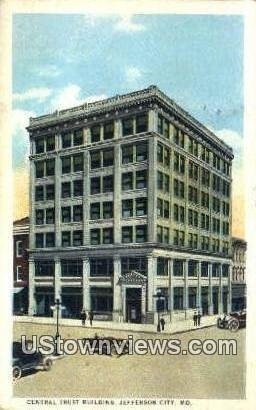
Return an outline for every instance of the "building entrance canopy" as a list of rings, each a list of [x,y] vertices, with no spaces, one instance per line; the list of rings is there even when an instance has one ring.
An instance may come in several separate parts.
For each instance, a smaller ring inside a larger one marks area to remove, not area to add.
[[[147,282],[147,277],[141,273],[137,271],[134,270],[123,274],[119,279],[118,284],[121,285],[138,285],[142,286],[146,284]]]

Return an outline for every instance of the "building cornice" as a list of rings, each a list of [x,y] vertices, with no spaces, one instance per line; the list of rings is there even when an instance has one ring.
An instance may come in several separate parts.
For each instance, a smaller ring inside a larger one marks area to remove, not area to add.
[[[210,142],[223,150],[230,159],[233,159],[233,153],[231,148],[213,133],[181,107],[173,100],[155,86],[151,86],[145,89],[122,95],[117,95],[113,97],[91,103],[85,103],[79,106],[68,109],[53,112],[53,113],[34,118],[30,118],[30,125],[26,128],[30,133],[43,127],[49,127],[49,133],[52,126],[56,126],[64,122],[74,121],[74,125],[81,125],[80,120],[84,120],[82,125],[85,125],[89,117],[96,116],[100,114],[105,114],[111,112],[119,114],[119,110],[124,110],[130,107],[147,103],[151,103],[153,108],[156,103],[155,109],[158,106],[163,107],[168,111],[174,123],[181,121],[183,126],[188,126],[188,132],[194,131],[195,137],[198,135],[202,138],[206,139]]]

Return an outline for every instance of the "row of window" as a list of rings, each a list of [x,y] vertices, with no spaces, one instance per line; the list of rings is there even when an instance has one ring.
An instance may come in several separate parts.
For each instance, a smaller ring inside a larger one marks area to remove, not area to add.
[[[158,116],[158,132],[166,138],[168,139],[171,137],[174,143],[184,149],[187,149],[189,153],[199,158],[199,151],[200,153],[200,158],[205,162],[209,164],[211,163],[216,169],[221,171],[227,175],[230,175],[230,165],[226,160],[222,159],[217,155],[213,153],[211,158],[211,153],[209,149],[203,145],[199,144],[193,137],[186,136],[183,131],[179,129],[168,121],[168,120],[160,114]]]
[[[187,267],[188,276],[193,276],[191,277],[197,276],[199,272],[199,268],[201,267],[200,274],[201,277],[209,277],[209,263],[205,262],[201,262],[199,265],[199,262],[194,260],[189,260]],[[167,276],[170,274],[170,270],[169,259],[164,257],[157,257],[157,275],[162,276]],[[173,259],[173,270],[172,272],[173,276],[184,276],[185,272],[185,267],[186,261],[181,259]],[[212,263],[212,277],[219,277],[222,272],[222,277],[228,277],[229,265],[223,264],[222,266],[216,263]]]
[[[180,198],[185,199],[185,184],[182,180],[174,179],[173,184],[173,190],[174,196]],[[195,204],[199,204],[199,190],[196,186],[188,185],[188,200]],[[210,202],[210,197],[209,192],[201,191],[201,206],[209,208]],[[220,212],[220,208],[221,202],[217,197],[213,197],[213,210],[216,212]],[[229,203],[223,201],[222,203],[224,215],[228,216],[230,210]],[[159,183],[158,185],[158,189],[163,190],[163,185]],[[169,187],[165,186],[165,191],[168,192]]]

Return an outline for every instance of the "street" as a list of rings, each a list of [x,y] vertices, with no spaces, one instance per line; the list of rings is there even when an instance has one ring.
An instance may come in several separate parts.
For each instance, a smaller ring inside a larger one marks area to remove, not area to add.
[[[26,375],[14,383],[14,397],[21,397],[152,397],[234,399],[242,399],[245,395],[245,330],[243,329],[235,333],[212,327],[183,333],[178,335],[161,336],[180,340],[185,347],[190,339],[235,339],[237,343],[237,356],[204,355],[181,355],[157,354],[115,356],[95,355],[91,356],[78,353],[72,356],[67,356],[55,362],[51,371],[47,372],[40,371]],[[26,323],[14,323],[14,340],[19,340],[21,334],[25,334],[29,339],[33,335],[54,335],[55,327],[51,325],[38,325]],[[62,338],[91,337],[96,333],[95,329],[63,327],[60,330]],[[101,331],[97,329],[97,335],[128,337],[120,332],[108,330]],[[154,339],[160,335],[141,334],[135,333],[134,338]]]

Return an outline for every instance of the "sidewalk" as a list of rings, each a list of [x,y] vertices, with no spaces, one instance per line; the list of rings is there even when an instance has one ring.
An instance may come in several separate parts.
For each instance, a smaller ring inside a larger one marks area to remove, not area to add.
[[[125,333],[128,331],[130,335],[131,332],[140,333],[158,333],[156,329],[156,325],[148,324],[125,323],[121,323],[110,321],[93,321],[92,327],[87,320],[86,327],[88,329],[102,330],[111,331],[120,331]],[[166,325],[164,331],[160,333],[166,335],[182,333],[196,330],[213,326],[216,326],[217,318],[218,316],[214,315],[212,316],[206,316],[202,317],[200,326],[196,327],[193,324],[193,320],[189,319],[175,322]],[[47,317],[19,316],[14,316],[13,318],[14,322],[48,325],[56,325],[56,319]],[[59,326],[77,327],[81,328],[81,320],[71,319],[59,319]]]

